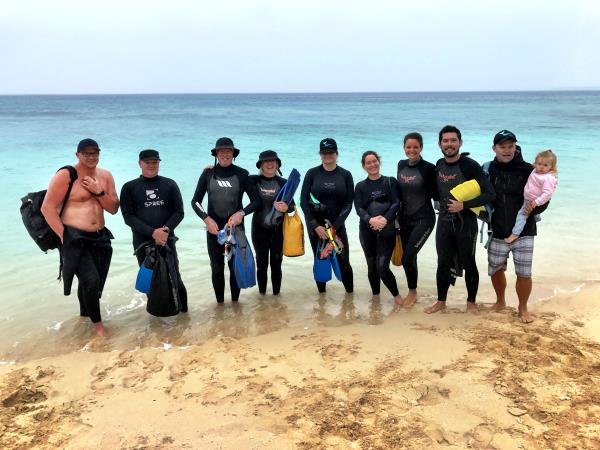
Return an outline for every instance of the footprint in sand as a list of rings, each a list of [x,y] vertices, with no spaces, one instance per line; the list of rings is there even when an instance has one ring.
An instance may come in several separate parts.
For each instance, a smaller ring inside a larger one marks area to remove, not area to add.
[[[21,385],[13,392],[2,400],[2,406],[8,408],[18,406],[27,408],[27,406],[45,401],[47,397],[46,393],[42,390],[31,386]]]
[[[472,448],[489,448],[493,439],[495,434],[499,433],[503,433],[503,430],[496,427],[490,424],[483,423],[478,425],[468,432],[464,433],[463,437],[466,445]]]

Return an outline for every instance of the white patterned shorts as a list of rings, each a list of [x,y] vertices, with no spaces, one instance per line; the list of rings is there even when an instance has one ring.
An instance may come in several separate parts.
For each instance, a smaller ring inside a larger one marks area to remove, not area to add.
[[[510,244],[506,243],[503,239],[492,238],[488,250],[488,275],[491,276],[500,271],[506,271],[507,267],[507,261],[509,257],[509,253],[512,252],[514,261],[516,276],[526,278],[531,278],[532,274],[532,266],[534,243],[534,236],[524,236],[518,238]]]

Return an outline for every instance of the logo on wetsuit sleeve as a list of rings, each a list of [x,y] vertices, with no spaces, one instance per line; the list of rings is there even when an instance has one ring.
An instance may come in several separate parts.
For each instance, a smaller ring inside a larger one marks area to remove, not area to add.
[[[161,206],[164,205],[164,200],[160,199],[159,195],[158,194],[158,189],[147,189],[146,192],[146,200],[148,200],[144,203],[145,207],[157,206]]]

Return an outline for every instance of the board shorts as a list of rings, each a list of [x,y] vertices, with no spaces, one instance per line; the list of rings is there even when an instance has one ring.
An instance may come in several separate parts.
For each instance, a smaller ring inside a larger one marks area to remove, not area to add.
[[[492,238],[488,249],[488,275],[491,276],[500,271],[506,271],[509,254],[512,251],[514,262],[516,276],[524,278],[531,278],[532,274],[532,267],[534,243],[534,236],[523,236],[508,244],[502,239]]]

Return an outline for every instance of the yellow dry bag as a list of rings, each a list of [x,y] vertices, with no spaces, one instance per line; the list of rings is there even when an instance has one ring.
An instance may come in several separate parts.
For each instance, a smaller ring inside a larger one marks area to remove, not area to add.
[[[396,234],[396,240],[394,249],[392,254],[391,261],[393,265],[397,266],[401,266],[402,264],[403,252],[403,248],[401,239],[399,234]]]
[[[481,190],[479,185],[477,181],[473,179],[462,183],[454,187],[450,192],[457,201],[465,202],[473,199],[481,195]],[[470,208],[478,217],[480,215],[478,214],[486,208],[483,206],[476,207]]]
[[[283,254],[286,256],[291,257],[304,255],[304,227],[296,207],[294,207],[294,212],[292,215],[284,214],[283,223]]]

